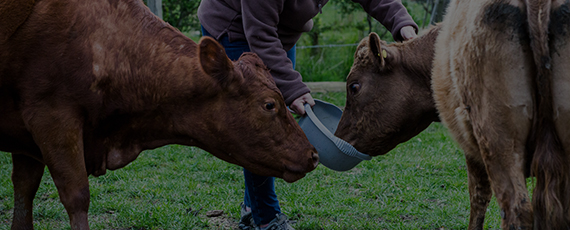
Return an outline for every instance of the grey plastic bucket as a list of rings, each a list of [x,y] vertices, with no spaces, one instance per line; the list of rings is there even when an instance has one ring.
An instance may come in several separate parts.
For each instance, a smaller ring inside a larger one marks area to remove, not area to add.
[[[328,168],[337,171],[346,171],[352,169],[363,160],[370,160],[371,156],[362,153],[358,151],[350,144],[334,135],[342,114],[342,110],[333,104],[319,100],[315,100],[315,105],[311,108],[309,104],[305,104],[306,115],[300,118],[299,124],[305,133],[311,144],[317,149],[319,156],[319,162]]]

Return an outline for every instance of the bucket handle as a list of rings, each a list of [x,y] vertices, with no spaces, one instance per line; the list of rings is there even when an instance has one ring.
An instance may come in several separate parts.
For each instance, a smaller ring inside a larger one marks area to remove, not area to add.
[[[369,160],[373,158],[371,156],[360,152],[347,142],[333,135],[328,128],[326,128],[316,116],[313,112],[311,107],[308,103],[304,105],[306,113],[319,130],[330,140],[336,145],[338,149],[342,151],[346,155],[361,159],[362,160]]]

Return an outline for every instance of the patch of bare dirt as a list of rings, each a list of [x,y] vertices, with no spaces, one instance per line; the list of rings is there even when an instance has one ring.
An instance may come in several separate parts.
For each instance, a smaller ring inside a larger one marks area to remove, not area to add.
[[[211,228],[214,229],[234,230],[239,229],[238,226],[238,221],[229,217],[228,216],[227,214],[223,213],[221,214],[216,216],[208,217],[208,222]]]

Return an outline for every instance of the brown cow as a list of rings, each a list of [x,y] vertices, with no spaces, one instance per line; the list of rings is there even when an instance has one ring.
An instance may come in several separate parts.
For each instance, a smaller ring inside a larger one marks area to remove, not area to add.
[[[570,26],[570,3],[566,1],[524,1],[489,0],[485,1],[453,1],[450,5],[435,46],[432,85],[437,108],[441,118],[464,150],[468,167],[471,210],[469,229],[482,229],[487,206],[494,191],[501,209],[502,229],[567,229],[570,225],[570,199],[567,194],[570,184],[568,172],[570,148],[570,105],[566,100],[570,95],[570,68],[567,64],[570,48],[567,44]],[[357,115],[349,115],[363,109],[347,107],[347,117],[360,123],[377,123],[376,117]],[[347,126],[336,133],[358,147],[358,134],[353,134],[347,129],[358,129]],[[530,175],[537,177],[531,206],[528,195],[525,178]],[[403,116],[400,110],[383,110],[382,117]],[[395,94],[369,100],[406,97],[408,91],[402,91]],[[380,146],[387,137],[381,137],[374,141]],[[364,89],[364,86],[350,87],[348,101],[355,100],[350,98],[350,89]]]
[[[261,60],[254,54],[244,54],[238,61],[231,63],[220,45],[210,38],[203,38],[198,45],[175,29],[153,15],[141,0],[43,0],[39,1],[9,0],[0,2],[0,109],[0,151],[12,152],[15,208],[12,229],[32,229],[32,203],[46,165],[52,175],[62,203],[69,215],[72,229],[88,229],[89,186],[88,174],[101,175],[108,169],[112,170],[120,168],[135,160],[141,151],[169,144],[180,144],[199,147],[228,162],[240,165],[257,174],[280,177],[289,182],[294,182],[316,167],[318,160],[315,150],[286,108],[283,98]]]

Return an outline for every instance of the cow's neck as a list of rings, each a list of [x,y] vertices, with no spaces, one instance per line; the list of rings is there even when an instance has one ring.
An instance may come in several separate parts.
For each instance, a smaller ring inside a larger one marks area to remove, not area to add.
[[[401,55],[404,68],[411,72],[408,76],[416,77],[415,82],[419,83],[421,88],[429,100],[419,100],[424,102],[425,113],[421,117],[424,119],[426,127],[432,122],[438,122],[440,121],[433,97],[432,99],[433,91],[431,86],[432,64],[435,52],[434,46],[439,32],[439,26],[432,27],[425,33],[419,37],[409,42],[402,44]]]
[[[193,138],[198,134],[191,133],[199,130],[198,126],[193,126],[191,121],[200,122],[203,109],[211,99],[216,97],[216,84],[212,78],[206,76],[199,68],[197,58],[171,48],[166,48],[153,51],[156,55],[151,52],[140,52],[140,57],[130,59],[132,74],[116,76],[117,81],[104,88],[102,110],[100,120],[96,121],[101,130],[94,132],[102,135],[95,138],[100,140],[105,146],[107,154],[106,164],[99,168],[103,170],[120,168],[137,158],[141,151],[148,149],[152,149],[169,144],[181,144],[193,146],[200,146]],[[188,129],[187,132],[177,132],[183,128]],[[181,128],[179,124],[186,124],[187,126]],[[185,45],[192,46],[191,41]]]
[[[100,111],[93,112],[100,115],[91,120],[99,130],[94,130],[97,139],[105,145],[115,165],[107,165],[107,168],[118,168],[135,159],[141,151],[175,143],[190,145],[197,145],[188,135],[194,127],[183,127],[191,130],[183,136],[177,136],[177,121],[184,119],[200,122],[199,116],[210,100],[219,96],[219,87],[214,79],[205,75],[201,70],[198,61],[196,43],[151,15],[145,15],[142,23],[135,24],[137,34],[129,34],[129,38],[116,38],[112,36],[97,36],[104,39],[90,41],[93,52],[93,74],[95,79],[90,88],[101,97]],[[126,43],[121,40],[131,41]]]
[[[91,90],[102,95],[103,102],[106,110],[118,110],[135,113],[152,110],[159,106],[169,103],[175,98],[179,99],[185,94],[201,95],[195,90],[205,90],[205,85],[211,84],[213,80],[197,73],[201,72],[197,58],[197,44],[174,28],[155,16],[139,1],[120,1],[109,3],[102,1],[93,6],[87,1],[82,3],[85,13],[85,18],[78,17],[78,23],[83,27],[75,29],[89,31],[88,43],[86,47],[92,58],[92,71],[94,79],[91,85]],[[101,10],[93,13],[93,7]]]
[[[434,26],[425,33],[419,37],[409,42],[402,45],[401,54],[404,66],[422,81],[424,81],[426,86],[429,87],[431,86],[431,80],[432,64],[435,52],[434,47],[437,36],[439,31],[439,27]]]

